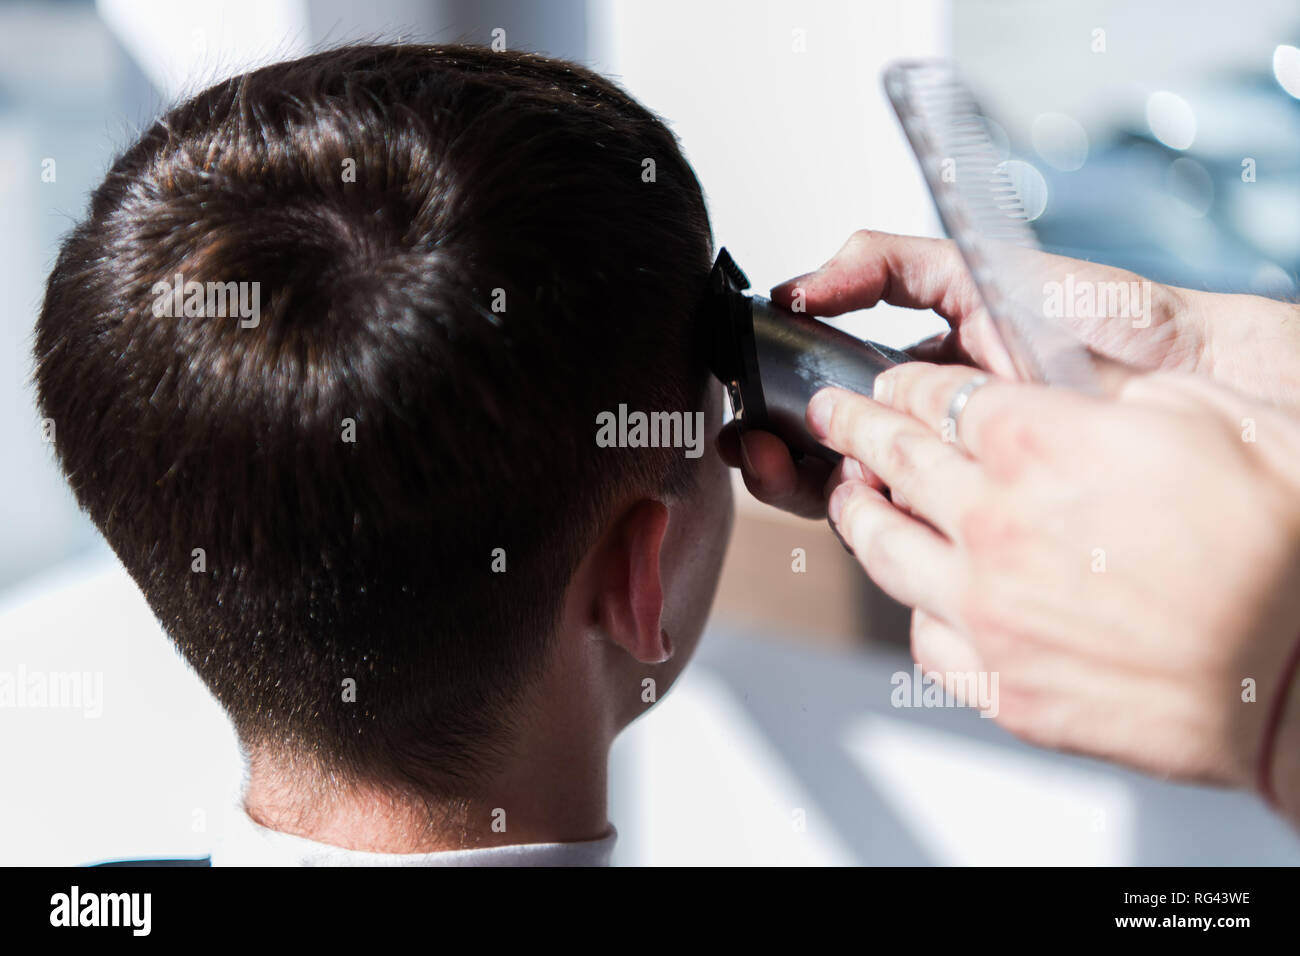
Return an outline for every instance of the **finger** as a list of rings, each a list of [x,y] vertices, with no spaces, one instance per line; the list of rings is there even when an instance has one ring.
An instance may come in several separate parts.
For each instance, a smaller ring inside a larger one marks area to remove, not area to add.
[[[1107,357],[1093,354],[1092,364],[1101,394],[1113,397],[1119,397],[1124,393],[1130,382],[1145,374],[1142,370]]]
[[[836,487],[844,481],[862,481],[867,483],[881,491],[885,490],[885,485],[877,476],[855,459],[848,457],[844,457],[832,472],[828,483]]]
[[[818,501],[819,505],[817,517],[821,517],[824,503],[834,489],[844,481],[852,480],[864,481],[881,490],[885,487],[878,477],[872,474],[857,461],[850,458],[842,458],[823,481]],[[733,420],[722,427],[716,439],[716,443],[719,454],[725,464],[736,469],[744,469],[746,456],[742,443],[742,429],[739,421]],[[808,474],[808,481],[810,485],[821,479],[821,471],[814,462],[794,463],[796,469],[803,468]],[[777,469],[784,471],[779,456],[777,457]],[[784,479],[778,479],[775,483],[779,484]],[[748,468],[753,471],[752,463]]]
[[[924,524],[899,512],[877,490],[862,482],[846,482],[838,487],[831,497],[829,507],[833,527],[869,575],[887,594],[907,606],[924,608],[945,618],[956,612],[957,597],[961,592],[960,576],[963,567],[953,546],[940,535]]]
[[[924,677],[938,682],[948,697],[966,706],[977,707],[987,716],[994,717],[1000,712],[997,679],[986,672],[986,667],[970,640],[943,620],[918,609],[913,614],[911,632],[911,653]]]
[[[918,350],[924,350],[941,346],[950,335],[950,331],[945,331],[934,334],[916,342],[903,350],[914,356]]]
[[[742,465],[740,438],[740,423],[733,419],[721,428],[715,441],[719,456],[727,466],[739,469]]]
[[[824,444],[861,462],[894,492],[903,496],[911,510],[949,536],[953,536],[971,502],[982,493],[987,483],[980,467],[952,444],[944,442],[932,427],[905,413],[842,389],[825,389],[815,395],[807,410],[808,427]]]
[[[908,346],[904,351],[915,360],[941,364],[972,364],[968,361],[953,360],[960,352],[958,337],[950,331],[945,331]]]
[[[874,306],[882,301],[910,309],[933,309],[954,325],[982,304],[971,277],[953,241],[905,236],[861,230],[852,234],[842,248],[817,271],[782,283],[771,290],[772,301],[793,308],[797,289],[802,291],[804,309],[811,314],[831,316]]]
[[[846,482],[862,482],[883,494],[887,491],[883,482],[876,476],[854,459],[844,457],[832,471],[823,488],[823,499],[829,504],[830,499],[836,489]],[[833,522],[829,524],[842,545],[852,555],[852,550],[839,534]]]
[[[939,361],[974,363],[1006,377],[1015,377],[1015,367],[991,320],[962,257],[954,243],[944,240],[862,231],[854,233],[837,254],[817,271],[785,282],[771,290],[771,298],[779,304],[816,315],[831,316],[885,302],[907,308],[932,309],[949,323],[955,333],[940,345],[922,346],[922,356]],[[935,349],[943,351],[937,355],[925,353]]]
[[[801,517],[819,519],[825,515],[824,488],[832,466],[818,459],[807,458],[796,464],[789,449],[781,439],[767,432],[750,430],[740,432],[738,444],[742,475],[749,492],[760,501]]]
[[[1110,401],[1078,392],[1035,385],[1016,384],[993,380],[968,394],[956,420],[947,417],[945,424],[953,441],[965,449],[969,456],[984,465],[991,476],[1013,476],[1031,462],[1060,468],[1073,459],[1080,435],[1095,428],[1101,411]],[[927,403],[928,413],[952,400],[952,393],[946,399],[940,391],[931,396],[917,400]]]
[[[958,329],[925,340],[905,349],[913,359],[934,364],[949,365],[961,365],[986,369],[996,375],[1012,380],[1018,378],[1018,373],[1001,340],[993,329],[984,310],[964,319]]]
[[[917,361],[895,366],[879,374],[875,379],[873,397],[876,401],[910,415],[933,428],[945,441],[955,441],[955,423],[950,417],[952,402],[962,388],[981,379],[993,382],[982,370],[968,366],[938,365]]]
[[[912,657],[925,673],[962,674],[980,671],[983,667],[982,660],[972,641],[945,621],[922,609],[917,609],[913,615],[911,629],[911,649]]]
[[[970,392],[954,419],[953,400],[963,388],[983,375],[978,369],[958,366],[937,366],[916,362],[893,367],[876,378],[875,400],[935,427],[943,441],[954,444],[985,465],[994,476],[1012,473],[1027,456],[1043,458],[1075,440],[1073,431],[1065,425],[1083,404],[1097,401],[1077,393],[992,379]]]

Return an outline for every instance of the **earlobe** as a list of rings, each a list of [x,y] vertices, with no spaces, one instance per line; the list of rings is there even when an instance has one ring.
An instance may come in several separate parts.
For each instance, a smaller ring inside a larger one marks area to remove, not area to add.
[[[596,596],[596,616],[607,637],[642,663],[662,663],[672,656],[672,641],[662,626],[664,595],[660,564],[661,550],[668,526],[669,512],[663,502],[643,498],[622,513],[607,539],[601,588]]]

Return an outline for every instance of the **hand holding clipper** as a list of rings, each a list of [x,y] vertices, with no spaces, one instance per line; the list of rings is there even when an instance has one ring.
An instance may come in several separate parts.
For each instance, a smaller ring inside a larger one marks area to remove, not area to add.
[[[783,308],[765,298],[744,294],[750,282],[725,249],[720,250],[709,280],[704,318],[705,353],[711,371],[727,388],[734,416],[743,429],[757,429],[775,433],[797,454],[810,454],[834,464],[841,456],[817,442],[805,425],[805,411],[810,398],[823,387],[836,386],[870,396],[878,373],[910,358],[906,353],[854,337],[812,317]]]

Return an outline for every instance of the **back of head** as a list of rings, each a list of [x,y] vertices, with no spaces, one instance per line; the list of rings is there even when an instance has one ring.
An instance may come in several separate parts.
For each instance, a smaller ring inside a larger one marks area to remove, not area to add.
[[[56,262],[36,332],[37,383],[42,412],[56,422],[58,455],[71,486],[185,656],[230,714],[244,743],[378,785],[451,793],[475,778],[508,733],[513,704],[543,662],[567,579],[615,500],[630,489],[669,495],[689,487],[691,462],[679,450],[597,448],[596,414],[619,407],[699,409],[707,376],[694,347],[693,308],[710,266],[709,228],[699,185],[664,125],[613,85],[580,67],[542,57],[461,47],[348,47],[276,65],[218,84],[169,112],[115,163]]]

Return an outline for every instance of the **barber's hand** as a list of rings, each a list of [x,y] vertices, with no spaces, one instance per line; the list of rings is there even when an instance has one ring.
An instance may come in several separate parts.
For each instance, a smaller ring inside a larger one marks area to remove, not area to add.
[[[881,375],[875,400],[840,390],[823,390],[808,407],[809,428],[847,460],[828,506],[833,525],[870,576],[894,598],[914,608],[912,650],[925,672],[993,672],[999,675],[998,721],[1018,735],[1041,745],[1093,754],[1159,774],[1250,787],[1259,764],[1265,715],[1281,690],[1279,676],[1300,629],[1300,425],[1292,417],[1195,376],[1171,373],[1134,374],[1108,399],[994,380],[972,392],[953,429],[949,402],[978,370],[917,362]],[[1300,692],[1294,690],[1274,777],[1284,804],[1300,820]],[[1258,703],[1242,703],[1243,680],[1255,680]]]
[[[932,310],[950,324],[950,330],[908,350],[921,360],[975,365],[1011,379],[1017,375],[954,241],[859,231],[820,269],[778,285],[770,292],[773,301],[791,308],[797,295],[803,295],[803,309],[814,316],[835,316],[884,302],[906,308]],[[1183,291],[1148,281],[1125,270],[1039,252],[1023,260],[1042,271],[1030,284],[1031,288],[1051,282],[1062,283],[1061,320],[1086,347],[1124,364],[1149,369],[1196,370],[1202,358],[1205,336],[1199,315],[1189,311]],[[1140,297],[1137,306],[1148,316],[1109,315],[1085,308],[1064,308],[1064,284],[1069,278],[1071,290],[1143,282],[1151,288],[1150,309]]]
[[[1047,253],[1036,253],[1022,261],[1036,273],[1025,283],[1030,290],[1042,290],[1044,308],[1096,354],[1138,369],[1198,372],[1245,394],[1273,404],[1300,408],[1300,305],[1251,295],[1224,295],[1166,286],[1125,270]],[[954,242],[859,230],[821,269],[778,285],[770,293],[775,302],[791,308],[797,293],[803,295],[803,308],[813,316],[834,316],[886,302],[900,307],[933,310],[948,322],[951,330],[908,350],[920,360],[976,365],[1011,379],[1016,373]]]
[[[742,432],[739,422],[732,420],[722,428],[717,439],[718,451],[724,462],[732,468],[739,468],[749,492],[760,501],[801,517],[817,520],[826,518],[826,497],[832,488],[832,466],[819,459],[808,457],[796,464],[789,449],[782,440],[770,433],[749,429]]]
[[[1254,296],[1213,294],[1164,286],[1119,269],[1044,253],[1036,257],[1044,287],[1056,282],[1064,299],[1069,289],[1071,304],[1060,318],[1095,353],[1136,368],[1197,372],[1271,404],[1300,408],[1300,306]],[[910,353],[929,362],[973,364],[1010,378],[1015,372],[956,246],[952,241],[861,231],[853,234],[843,248],[817,271],[783,283],[772,290],[772,300],[791,308],[799,296],[803,310],[814,316],[833,316],[885,302],[902,307],[933,310],[949,323],[950,331],[911,348]],[[738,435],[724,435],[719,445],[728,464],[741,468],[751,492],[762,501],[804,516],[820,517],[819,492],[829,470],[818,462],[797,469],[783,445],[771,436],[748,433],[742,445]],[[1108,288],[1141,288],[1139,314],[1110,315],[1104,308]],[[1077,297],[1086,290],[1092,292],[1092,310]]]

